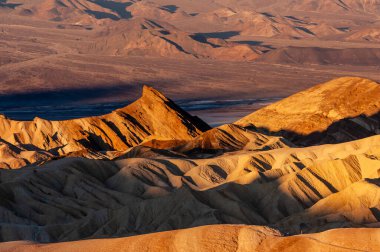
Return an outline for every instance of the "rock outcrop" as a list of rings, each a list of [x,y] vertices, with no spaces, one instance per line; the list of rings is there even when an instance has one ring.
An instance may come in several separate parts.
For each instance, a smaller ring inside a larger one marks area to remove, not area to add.
[[[95,43],[89,48],[89,52],[109,55],[126,56],[142,56],[146,55],[158,57],[192,58],[230,60],[255,60],[261,55],[261,51],[255,49],[248,45],[233,43],[222,40],[217,43],[214,43],[204,36],[185,32],[180,30],[166,22],[157,20],[151,20],[143,18],[138,18],[112,27],[105,32],[101,33]]]
[[[230,152],[217,156],[191,159],[168,151],[138,146],[113,161],[106,161],[67,157],[38,166],[31,166],[17,170],[0,170],[2,201],[0,219],[3,228],[0,232],[0,241],[29,240],[40,242],[64,241],[93,238],[136,235],[213,224],[235,224],[270,225],[285,233],[295,234],[320,231],[342,227],[364,227],[378,224],[379,198],[379,174],[380,156],[379,135],[369,138],[343,144],[298,148],[280,148],[268,150],[253,149]]]
[[[118,109],[107,115],[62,121],[50,121],[39,118],[36,118],[32,121],[15,121],[5,117],[0,117],[0,136],[3,141],[22,149],[43,153],[47,152],[54,156],[61,156],[69,153],[87,150],[100,152],[113,151],[124,151],[145,141],[152,139],[170,140],[174,139],[185,140],[193,139],[209,128],[208,125],[199,119],[188,114],[155,89],[145,86],[143,90],[142,97],[133,103],[123,108]],[[28,161],[34,163],[32,159]],[[0,159],[6,158],[1,156]]]
[[[355,77],[344,77],[327,82],[298,93],[255,112],[247,116],[236,122],[239,126],[257,128],[265,132],[278,134],[286,137],[296,143],[307,145],[344,142],[362,138],[380,133],[380,84],[367,79]]]
[[[239,125],[230,124],[207,130],[207,126],[185,112],[153,88],[145,87],[142,98],[128,106],[103,116],[57,122],[36,119],[32,122],[16,122],[3,117],[0,126],[2,137],[0,151],[6,168],[25,167],[17,170],[0,169],[0,190],[2,199],[0,205],[0,242],[27,240],[32,242],[3,243],[0,249],[6,251],[31,251],[35,249],[74,250],[83,248],[89,242],[77,240],[131,236],[137,237],[103,240],[99,249],[105,246],[111,251],[121,244],[128,244],[124,250],[163,250],[170,246],[180,250],[194,247],[198,250],[234,250],[256,249],[262,251],[289,251],[307,248],[319,248],[334,251],[362,248],[373,249],[378,242],[378,231],[358,229],[380,227],[380,136],[378,132],[379,84],[358,78],[341,78],[297,94],[261,110],[239,121]],[[257,122],[266,123],[273,132],[284,127],[304,136],[300,138],[288,134],[292,141],[305,144],[308,140],[319,145],[300,148],[281,136],[271,136],[256,131],[260,126]],[[368,236],[352,244],[347,237],[352,234]],[[318,234],[311,234],[337,228],[356,228],[350,233],[346,230],[333,230]],[[321,145],[326,140],[345,143]],[[32,243],[68,242],[68,243],[40,245]],[[257,226],[231,226],[226,224],[241,224]],[[353,131],[350,122],[358,125]],[[219,227],[206,225],[224,224]],[[186,228],[191,230],[171,231]],[[316,130],[324,131],[315,135]]]

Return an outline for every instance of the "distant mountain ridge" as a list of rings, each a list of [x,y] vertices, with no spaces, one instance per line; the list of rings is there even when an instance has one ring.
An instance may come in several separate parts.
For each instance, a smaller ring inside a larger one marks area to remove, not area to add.
[[[55,23],[58,29],[85,29],[93,42],[76,49],[82,53],[117,56],[139,56],[181,58],[191,58],[238,61],[254,61],[269,52],[279,53],[288,45],[273,46],[262,41],[259,37],[290,40],[323,41],[329,42],[324,47],[334,41],[341,41],[355,43],[363,50],[368,48],[364,43],[372,43],[377,48],[379,22],[377,18],[380,14],[380,2],[376,0],[367,1],[361,0],[326,0],[320,1],[310,0],[262,1],[234,1],[220,0],[216,1],[206,0],[201,4],[183,0],[173,3],[167,0],[155,2],[145,0],[141,1],[68,0],[6,0],[0,8],[5,13],[14,17],[21,16]],[[355,48],[349,49],[358,56],[362,53]],[[359,59],[358,64],[367,65]]]
[[[188,33],[180,30],[166,22],[142,18],[135,19],[110,28],[106,32],[102,32],[95,43],[90,47],[89,52],[109,55],[124,56],[143,56],[145,55],[154,56],[184,58],[188,58],[240,60],[254,60],[261,55],[261,51],[253,49],[248,45],[244,45],[225,41],[221,39],[216,42],[199,35]]]
[[[20,108],[22,99],[28,110],[38,115],[34,105],[42,103],[61,111],[65,104],[103,103],[133,98],[142,83],[151,83],[196,108],[198,113],[208,118],[211,110],[218,122],[232,120],[242,113],[249,114],[235,122],[212,128],[199,118],[188,113],[156,89],[144,85],[141,97],[134,102],[103,115],[65,120],[48,120],[38,117],[28,121],[17,121],[0,114],[0,251],[20,252],[41,251],[174,251],[228,252],[273,251],[375,251],[380,245],[380,74],[380,0],[88,0],[0,0],[0,101],[6,109]],[[360,77],[341,77],[364,75],[374,80]]]

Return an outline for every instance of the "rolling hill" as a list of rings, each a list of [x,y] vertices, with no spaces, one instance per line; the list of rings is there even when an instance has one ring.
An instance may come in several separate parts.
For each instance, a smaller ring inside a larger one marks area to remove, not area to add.
[[[105,134],[95,138],[87,138],[87,145],[80,145],[83,152],[62,148],[67,154],[58,158],[52,158],[15,170],[0,169],[2,199],[0,219],[4,228],[0,230],[0,241],[30,240],[42,243],[70,241],[89,239],[130,236],[217,224],[237,224],[269,226],[276,231],[263,227],[259,228],[265,232],[279,237],[293,235],[284,239],[306,239],[324,234],[308,234],[338,228],[375,227],[379,225],[378,214],[380,204],[379,191],[379,135],[373,131],[367,139],[368,126],[356,118],[353,122],[359,124],[354,134],[347,134],[353,141],[337,144],[321,145],[325,139],[325,135],[320,136],[318,146],[298,147],[283,137],[266,135],[255,130],[250,124],[259,120],[249,115],[237,125],[225,125],[201,133],[206,129],[193,122],[194,118],[186,114],[156,90],[145,87],[141,98],[131,105],[116,111],[126,118],[135,117],[123,123],[142,120],[151,133],[128,146],[117,146],[115,138],[108,138]],[[276,117],[265,111],[273,107],[294,113],[278,122],[298,126],[294,129],[306,133],[328,126],[342,118],[363,114],[369,116],[378,111],[377,83],[364,79],[347,77],[316,86],[254,113]],[[100,133],[101,119],[111,118],[107,116],[81,119],[68,127],[74,132],[82,132],[76,128],[97,125]],[[304,122],[299,122],[300,115],[309,122],[321,111],[331,111],[332,102],[334,110],[310,127]],[[4,142],[3,153],[24,155],[20,147]],[[91,147],[101,147],[99,142],[113,139],[108,146],[114,147],[117,153]],[[63,122],[50,122],[34,129],[32,133],[45,134],[50,130],[45,126]],[[15,249],[32,249],[34,245],[16,243]],[[15,243],[5,243],[3,248],[12,247]],[[20,135],[17,139],[25,141],[27,135]],[[138,235],[131,243],[145,238]],[[85,243],[66,243],[73,247]],[[56,138],[54,144],[58,144],[64,138]],[[284,243],[287,249],[293,248],[291,244]],[[309,233],[304,236],[293,236],[301,233]],[[373,123],[380,122],[375,116]],[[25,123],[23,132],[28,132]],[[125,131],[136,134],[140,131]],[[342,244],[346,244],[347,239],[342,239]],[[303,109],[302,114],[295,109]],[[338,133],[346,132],[339,128]],[[250,242],[257,242],[251,237]]]

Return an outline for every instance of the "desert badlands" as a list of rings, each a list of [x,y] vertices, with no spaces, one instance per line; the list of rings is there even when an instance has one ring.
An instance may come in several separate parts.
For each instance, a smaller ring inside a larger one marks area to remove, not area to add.
[[[66,252],[175,251],[380,251],[380,0],[113,0],[0,0],[0,252],[61,251]]]
[[[199,119],[188,114],[155,89],[144,87],[142,97],[135,102],[108,115],[62,121],[50,121],[37,118],[32,121],[15,121],[5,117],[1,118],[1,186],[2,195],[0,245],[0,251],[99,251],[295,251],[299,250],[320,251],[379,251],[380,175],[380,140],[379,136],[380,84],[369,80],[355,77],[344,77],[318,85],[259,110],[232,124],[223,125],[212,129]]]

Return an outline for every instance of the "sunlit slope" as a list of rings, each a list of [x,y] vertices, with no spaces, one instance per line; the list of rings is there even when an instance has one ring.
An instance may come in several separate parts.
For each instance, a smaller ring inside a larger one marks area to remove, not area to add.
[[[254,251],[279,251],[329,251],[333,252],[354,251],[376,251],[380,240],[380,229],[336,229],[316,234],[284,237],[274,230],[267,228],[255,226],[214,225],[181,230],[144,235],[135,237],[78,241],[42,245],[29,242],[12,242],[0,244],[0,248],[5,252],[36,251],[68,251],[77,252],[86,250],[95,251],[162,251],[239,251],[243,252]]]
[[[0,133],[3,146],[15,146],[20,149],[16,154],[22,150],[26,160],[26,164],[31,163],[35,163],[33,159],[27,158],[26,151],[30,151],[29,155],[33,155],[33,151],[46,156],[48,151],[53,156],[59,156],[78,151],[124,151],[131,147],[139,144],[150,139],[165,139],[169,140],[173,139],[186,140],[191,139],[199,135],[205,130],[210,128],[198,118],[193,117],[181,109],[170,100],[157,91],[148,87],[144,87],[143,93],[142,97],[133,103],[123,108],[116,110],[109,114],[101,116],[61,121],[52,121],[36,118],[32,121],[15,121],[4,116],[0,116]],[[22,166],[15,164],[8,167],[16,168]],[[10,154],[9,147],[7,153],[11,156],[18,158],[14,155]],[[7,155],[2,155],[0,158],[4,159]]]
[[[233,224],[274,225],[284,232],[292,233],[321,231],[329,228],[373,225],[378,223],[377,216],[379,209],[379,176],[378,170],[380,166],[379,137],[375,136],[370,138],[342,144],[302,148],[283,148],[264,151],[243,151],[230,152],[220,156],[200,159],[192,159],[174,155],[169,151],[158,150],[141,146],[135,147],[115,161],[103,161],[80,158],[66,158],[48,163],[39,167],[30,167],[14,171],[0,170],[1,186],[3,192],[3,206],[0,211],[0,216],[3,228],[0,234],[1,241],[22,240],[33,240],[41,242],[63,241],[108,236],[118,236],[133,235],[212,224]]]
[[[270,132],[277,133],[295,140],[301,143],[311,144],[344,142],[361,138],[379,133],[380,89],[380,85],[370,80],[356,77],[346,77],[333,80],[326,83],[315,86],[307,90],[300,92],[285,99],[268,106],[249,115],[236,122],[236,124],[246,127],[256,127]]]

